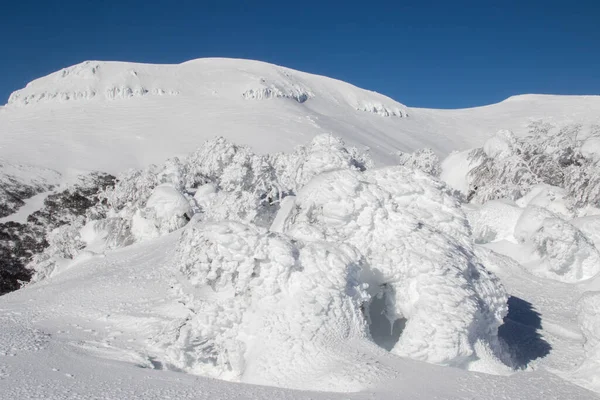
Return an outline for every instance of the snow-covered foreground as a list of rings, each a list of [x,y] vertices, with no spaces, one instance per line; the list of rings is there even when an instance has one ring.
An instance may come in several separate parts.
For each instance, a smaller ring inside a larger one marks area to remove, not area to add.
[[[10,183],[8,210],[0,223],[0,250],[12,269],[0,269],[9,291],[32,274],[32,283],[0,298],[0,398],[416,398],[555,399],[596,398],[600,387],[600,260],[599,97],[517,96],[497,105],[453,111],[411,109],[385,97],[338,81],[253,61],[208,59],[172,66],[87,62],[39,79],[12,95],[8,105],[0,109],[1,178]]]
[[[350,376],[359,377],[364,387],[361,393],[337,395],[333,393],[307,392],[232,383],[171,371],[149,351],[147,343],[157,337],[172,318],[186,313],[171,289],[171,271],[168,265],[180,232],[74,264],[65,272],[45,281],[2,297],[0,304],[2,324],[0,331],[0,398],[7,399],[163,399],[168,398],[187,399],[278,398],[297,399],[374,398],[449,399],[482,398],[574,399],[597,398],[593,394],[575,386],[544,370],[518,373],[510,376],[496,376],[437,366],[394,356],[374,346],[353,347],[350,342],[344,352],[354,354],[351,361],[333,357],[326,366],[331,376],[338,375],[343,382]],[[312,370],[298,370],[298,379],[311,375]],[[272,365],[276,369],[278,360],[273,358]]]

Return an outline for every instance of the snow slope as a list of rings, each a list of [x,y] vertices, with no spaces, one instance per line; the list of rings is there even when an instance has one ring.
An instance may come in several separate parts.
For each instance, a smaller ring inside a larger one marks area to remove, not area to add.
[[[531,118],[542,118],[554,120],[593,119],[600,115],[600,97],[518,96],[495,105],[463,110],[441,110],[411,109],[385,96],[332,79],[256,61],[225,59],[199,59],[176,65],[159,65],[90,61],[70,67],[34,81],[12,95],[8,104],[0,109],[0,158],[53,168],[61,172],[68,168],[118,173],[129,167],[142,167],[190,151],[214,136],[223,136],[237,144],[245,144],[262,153],[289,150],[321,133],[330,133],[361,149],[369,148],[375,162],[381,165],[394,163],[396,150],[410,151],[423,147],[430,147],[443,156],[452,151],[478,146],[499,128],[523,130]]]

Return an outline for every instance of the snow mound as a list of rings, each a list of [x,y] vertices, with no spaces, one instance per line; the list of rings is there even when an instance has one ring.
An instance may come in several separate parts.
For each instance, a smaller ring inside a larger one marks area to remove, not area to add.
[[[585,348],[590,358],[595,358],[597,362],[600,362],[600,292],[586,292],[579,301],[578,308],[578,319],[583,333],[586,339]]]
[[[176,188],[169,184],[161,184],[154,189],[151,195],[148,199],[144,210],[138,210],[133,218],[132,225],[132,232],[134,236],[139,241],[159,236],[176,230],[182,227],[190,220],[192,213],[189,200],[180,192]]]
[[[539,184],[532,187],[529,193],[528,193],[516,201],[515,203],[521,207],[534,206],[541,207],[549,211],[557,214],[564,218],[570,219],[574,216],[573,209],[573,204],[569,200],[567,191],[565,189],[545,184]]]
[[[284,232],[296,239],[308,242],[324,241],[338,245],[349,244],[359,250],[365,260],[365,271],[361,275],[369,287],[370,295],[376,297],[386,296],[388,305],[384,312],[391,322],[401,319],[407,320],[404,330],[391,351],[396,354],[435,363],[468,367],[469,363],[478,359],[475,348],[477,342],[488,348],[496,346],[496,332],[506,311],[506,295],[497,279],[483,268],[472,253],[469,227],[456,200],[442,191],[443,185],[425,174],[402,167],[397,167],[361,172],[348,170],[332,172],[318,176],[298,192],[292,215],[288,217]]]
[[[510,201],[492,200],[481,206],[477,206],[465,207],[465,211],[473,231],[473,240],[477,243],[489,243],[495,241],[504,240],[515,241],[514,234],[517,224],[524,210]]]

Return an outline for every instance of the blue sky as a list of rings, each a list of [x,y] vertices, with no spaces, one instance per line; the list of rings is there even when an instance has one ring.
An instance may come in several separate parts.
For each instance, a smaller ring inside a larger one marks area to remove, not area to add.
[[[225,0],[203,1],[109,1],[67,0],[59,2],[22,0],[6,0],[0,9],[0,103],[4,103],[11,92],[31,80],[67,66],[89,59],[165,63],[176,63],[199,57],[231,57],[257,59],[336,78],[388,95],[411,107],[458,108],[494,103],[517,93],[600,94],[600,0],[544,1],[533,0],[377,1],[237,1]]]

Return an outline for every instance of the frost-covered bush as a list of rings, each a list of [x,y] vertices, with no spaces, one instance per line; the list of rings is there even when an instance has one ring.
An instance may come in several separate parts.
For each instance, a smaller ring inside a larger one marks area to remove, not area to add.
[[[574,282],[590,278],[600,273],[600,254],[592,242],[581,231],[570,224],[558,218],[547,218],[543,222],[541,227],[531,236],[530,241],[535,247],[536,254],[541,258],[541,265],[536,267],[537,274],[568,282]]]
[[[510,131],[501,131],[487,141],[483,148],[473,150],[470,155],[470,162],[476,167],[468,172],[469,189],[468,200],[480,204],[493,199],[506,198],[514,200],[522,196],[532,186],[539,183],[539,179],[531,169],[527,162],[523,157],[520,150],[521,143]]]
[[[176,158],[169,160],[162,166],[152,166],[140,171],[130,171],[120,177],[114,188],[105,192],[104,197],[108,206],[110,217],[124,219],[124,223],[107,226],[117,228],[120,233],[108,232],[108,236],[128,238],[123,232],[123,227],[127,226],[136,241],[156,237],[180,228],[185,225],[192,215],[201,212],[204,220],[220,220],[225,219],[259,223],[264,220],[268,221],[274,211],[271,206],[274,201],[280,197],[281,193],[277,177],[268,157],[254,154],[248,147],[238,146],[220,137],[206,142],[198,149],[185,158]],[[197,202],[194,196],[199,187],[212,186],[214,196],[207,197]]]
[[[517,137],[508,131],[500,131],[485,143],[483,147],[472,151],[470,155],[470,161],[475,167],[468,172],[469,189],[468,200],[478,203],[500,198],[518,199],[537,185],[541,183],[565,189],[577,207],[600,204],[600,167],[598,159],[594,154],[584,150],[584,146],[593,139],[600,139],[600,130],[592,128],[586,130],[582,125],[576,124],[557,127],[541,122],[530,124],[529,135],[524,137]]]
[[[84,223],[84,218],[80,216],[74,220],[71,224],[61,226],[53,230],[47,235],[47,239],[49,246],[41,253],[35,255],[27,267],[35,271],[31,280],[35,282],[51,276],[59,265],[67,260],[73,260],[86,245],[81,238],[80,231]]]
[[[441,172],[441,165],[439,157],[429,148],[420,149],[412,153],[398,152],[397,155],[399,159],[399,164],[407,167],[417,169],[436,177],[439,177]]]
[[[132,218],[131,230],[133,235],[138,241],[163,235],[183,227],[191,219],[192,213],[190,204],[190,200],[170,184],[161,184],[155,188],[146,203],[145,207],[136,211]]]
[[[342,140],[329,134],[323,134],[315,137],[308,146],[298,146],[293,153],[280,153],[273,156],[272,161],[281,185],[286,191],[295,192],[305,185],[311,179],[321,173],[338,169],[350,169],[362,171],[370,168],[373,164],[369,156],[353,147],[348,148]]]
[[[475,348],[477,343],[489,349],[495,347],[497,330],[506,311],[506,295],[498,280],[481,265],[471,251],[470,229],[456,199],[445,193],[443,184],[423,173],[402,167],[395,167],[363,172],[344,170],[320,175],[299,191],[292,214],[284,225],[284,232],[298,240],[350,244],[360,251],[365,260],[365,271],[362,279],[370,285],[371,295],[377,296],[381,287],[393,288],[392,310],[386,311],[390,320],[407,319],[406,327],[391,352],[417,359],[442,364],[467,366],[470,362],[478,359]]]
[[[113,186],[107,183],[99,186],[102,190],[93,197],[76,193],[63,202],[63,208],[69,210],[74,207],[84,211],[74,215],[85,216],[84,220],[73,226],[73,232],[86,227],[84,246],[92,246],[96,252],[121,247],[167,234],[183,227],[195,215],[198,220],[209,221],[231,220],[269,228],[279,208],[279,202],[283,197],[300,188],[312,177],[324,171],[335,169],[349,169],[364,170],[371,163],[367,156],[359,154],[355,148],[347,149],[342,141],[329,135],[322,135],[314,138],[308,147],[300,147],[291,153],[271,156],[254,154],[248,147],[236,145],[220,137],[206,142],[199,148],[186,157],[167,160],[162,166],[152,165],[142,170],[130,170],[119,176]],[[33,215],[38,219],[60,219],[61,224],[68,224],[70,220],[62,218],[63,210],[56,213]],[[61,244],[57,241],[55,249],[50,249],[43,259],[47,260],[58,254]],[[97,181],[101,178],[112,184],[114,177],[99,175]],[[48,270],[47,266],[38,266],[35,261],[32,268]],[[86,207],[78,207],[81,202]],[[67,217],[74,213],[68,211]]]
[[[558,215],[544,208],[531,205],[524,208],[514,228],[514,238],[524,246],[523,253],[530,253],[529,255],[523,254],[526,268],[535,275],[566,282],[575,282],[591,278],[600,272],[600,253],[591,239],[575,226],[563,219]]]
[[[328,368],[329,363],[345,358],[356,361],[354,355],[344,353],[343,347],[331,348],[331,343],[341,344],[354,338],[366,338],[366,326],[361,321],[360,306],[365,295],[358,279],[360,272],[360,255],[348,246],[335,246],[325,243],[300,243],[251,225],[225,221],[218,223],[195,223],[186,229],[178,245],[174,266],[181,283],[176,286],[189,313],[157,338],[157,344],[165,348],[169,362],[177,367],[194,373],[233,380],[245,379],[257,383],[292,386],[303,384],[296,375],[297,371],[303,371],[308,375],[301,378],[318,386],[324,369]],[[364,378],[359,369],[342,378],[341,385],[357,386]]]

